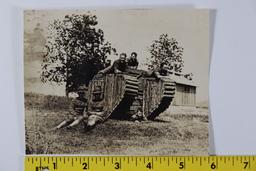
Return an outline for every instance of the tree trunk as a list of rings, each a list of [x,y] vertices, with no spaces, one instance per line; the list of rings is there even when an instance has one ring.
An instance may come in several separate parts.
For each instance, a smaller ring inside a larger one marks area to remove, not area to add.
[[[66,97],[70,96],[69,95],[68,84],[66,82],[65,93]]]

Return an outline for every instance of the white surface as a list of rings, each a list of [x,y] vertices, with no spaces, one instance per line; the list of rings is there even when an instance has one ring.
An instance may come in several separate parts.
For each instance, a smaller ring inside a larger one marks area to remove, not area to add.
[[[214,36],[214,40],[210,72],[210,95],[211,115],[214,137],[211,141],[215,147],[215,153],[219,155],[256,155],[256,135],[255,137],[256,123],[255,101],[256,93],[256,77],[252,74],[256,73],[256,54],[256,0],[239,1],[231,0],[218,0],[212,1],[202,0],[195,1],[191,0],[185,1],[180,0],[172,1],[126,0],[91,1],[83,0],[78,1],[50,0],[39,0],[35,1],[31,0],[14,0],[6,1],[2,0],[0,7],[0,19],[1,23],[0,30],[0,56],[1,60],[0,65],[0,74],[1,106],[0,110],[1,118],[0,131],[1,135],[0,142],[0,170],[7,171],[23,170],[24,139],[23,94],[23,82],[22,63],[23,59],[21,42],[22,28],[22,17],[21,8],[44,8],[48,7],[53,8],[77,8],[103,6],[139,6],[164,5],[183,6],[183,5],[200,8],[210,8],[217,9]]]

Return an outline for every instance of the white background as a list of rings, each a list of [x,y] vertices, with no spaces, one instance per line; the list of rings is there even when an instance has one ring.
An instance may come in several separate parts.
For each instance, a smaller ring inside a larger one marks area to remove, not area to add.
[[[211,152],[220,155],[256,155],[256,103],[255,99],[256,95],[256,59],[256,0],[199,0],[178,0],[174,1],[160,0],[114,0],[102,1],[96,0],[92,1],[82,0],[29,0],[1,0],[0,9],[0,89],[1,93],[0,108],[1,119],[0,128],[0,170],[5,171],[10,170],[14,171],[19,170],[23,170],[24,140],[23,93],[23,69],[22,34],[22,9],[25,8],[70,8],[87,8],[100,6],[104,7],[108,6],[125,8],[130,7],[141,7],[157,5],[162,6],[170,5],[171,6],[205,8],[216,9],[216,15],[212,17],[213,37],[210,72],[210,105],[212,128],[210,132]]]

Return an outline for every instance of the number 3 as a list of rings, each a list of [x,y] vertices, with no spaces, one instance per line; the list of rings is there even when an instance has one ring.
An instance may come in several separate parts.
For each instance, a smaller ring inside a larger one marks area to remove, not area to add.
[[[116,162],[115,165],[115,169],[120,169],[120,163]]]

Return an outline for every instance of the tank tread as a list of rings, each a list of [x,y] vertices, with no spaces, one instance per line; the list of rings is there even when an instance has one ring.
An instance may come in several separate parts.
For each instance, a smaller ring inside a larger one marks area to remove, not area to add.
[[[110,111],[111,118],[123,119],[128,118],[129,118],[129,115],[120,115],[120,113],[126,113],[123,111],[129,111],[129,110],[133,103],[136,96],[138,95],[139,83],[136,77],[128,75],[124,75],[125,83],[125,87],[124,85],[125,91],[124,95],[123,97],[119,99],[119,103]]]
[[[125,95],[137,96],[136,95],[138,94],[139,88],[139,83],[137,79],[135,78],[137,77],[133,77],[129,76],[131,77],[126,77],[125,80]]]
[[[152,120],[154,119],[167,109],[170,105],[174,97],[176,88],[175,83],[172,81],[165,81],[163,87],[163,95],[158,105],[147,117],[147,119]]]

